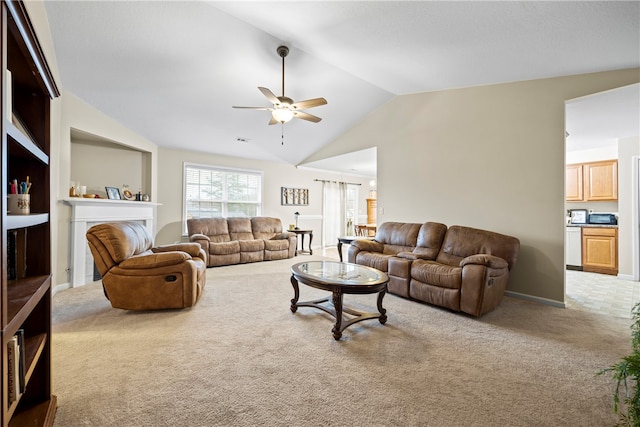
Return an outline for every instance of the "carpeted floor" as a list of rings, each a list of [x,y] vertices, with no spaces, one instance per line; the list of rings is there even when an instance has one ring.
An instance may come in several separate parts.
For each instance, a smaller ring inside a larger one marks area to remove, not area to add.
[[[200,301],[193,309],[156,312],[128,312],[111,308],[98,283],[57,293],[53,305],[53,386],[59,405],[54,426],[540,426],[613,426],[618,418],[612,411],[612,380],[594,373],[630,352],[630,320],[547,306],[507,297],[496,311],[477,319],[389,295],[384,300],[389,322],[365,321],[347,328],[340,342],[331,337],[332,318],[318,310],[301,307],[295,315],[289,309],[292,292],[289,269],[293,263],[323,258],[315,255],[286,260],[208,269],[208,284]],[[345,296],[345,304],[375,308],[375,295]],[[325,293],[300,285],[302,301]]]

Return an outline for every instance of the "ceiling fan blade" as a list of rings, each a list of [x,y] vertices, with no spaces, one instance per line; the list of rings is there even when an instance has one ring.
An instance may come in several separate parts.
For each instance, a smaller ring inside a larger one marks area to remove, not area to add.
[[[279,123],[272,115],[271,118],[268,124],[269,125],[274,125]]]
[[[320,122],[322,120],[321,118],[302,111],[293,111],[294,117],[316,123]]]
[[[240,109],[244,109],[261,110],[265,110],[270,111],[274,109],[271,107],[254,107],[236,106],[232,106],[232,108]]]
[[[279,104],[280,102],[273,92],[267,88],[262,87],[258,87],[258,88],[268,100],[274,104]]]
[[[298,110],[310,108],[327,104],[327,103],[326,99],[322,98],[314,98],[316,99],[312,99],[296,102],[290,106],[292,109],[296,109]]]

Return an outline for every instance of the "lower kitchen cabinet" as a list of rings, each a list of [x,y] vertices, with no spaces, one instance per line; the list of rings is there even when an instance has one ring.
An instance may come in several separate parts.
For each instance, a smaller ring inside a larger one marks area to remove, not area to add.
[[[584,227],[582,230],[582,263],[583,271],[606,274],[617,275],[618,271],[618,250],[617,235],[618,229],[613,227]]]

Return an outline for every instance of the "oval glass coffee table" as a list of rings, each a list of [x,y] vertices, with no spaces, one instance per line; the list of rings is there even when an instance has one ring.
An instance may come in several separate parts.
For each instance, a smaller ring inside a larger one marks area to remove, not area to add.
[[[298,307],[313,307],[326,312],[335,318],[335,324],[332,330],[334,340],[340,340],[343,330],[355,323],[365,320],[378,318],[381,324],[385,324],[387,319],[386,311],[382,306],[382,302],[387,289],[388,277],[384,272],[368,267],[354,264],[331,261],[311,261],[296,264],[291,267],[291,283],[294,289],[294,297],[291,301],[291,311],[295,313]],[[372,294],[378,292],[377,303],[378,313],[363,312],[343,306],[343,294]],[[311,301],[299,302],[299,282],[314,288],[332,292],[331,296]],[[342,313],[346,313],[353,317],[345,318]]]

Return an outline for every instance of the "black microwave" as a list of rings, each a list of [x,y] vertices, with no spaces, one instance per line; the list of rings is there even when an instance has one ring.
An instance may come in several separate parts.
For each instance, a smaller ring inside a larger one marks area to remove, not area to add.
[[[600,224],[613,225],[617,225],[617,219],[615,214],[607,213],[594,213],[590,214],[588,220],[589,224]]]

